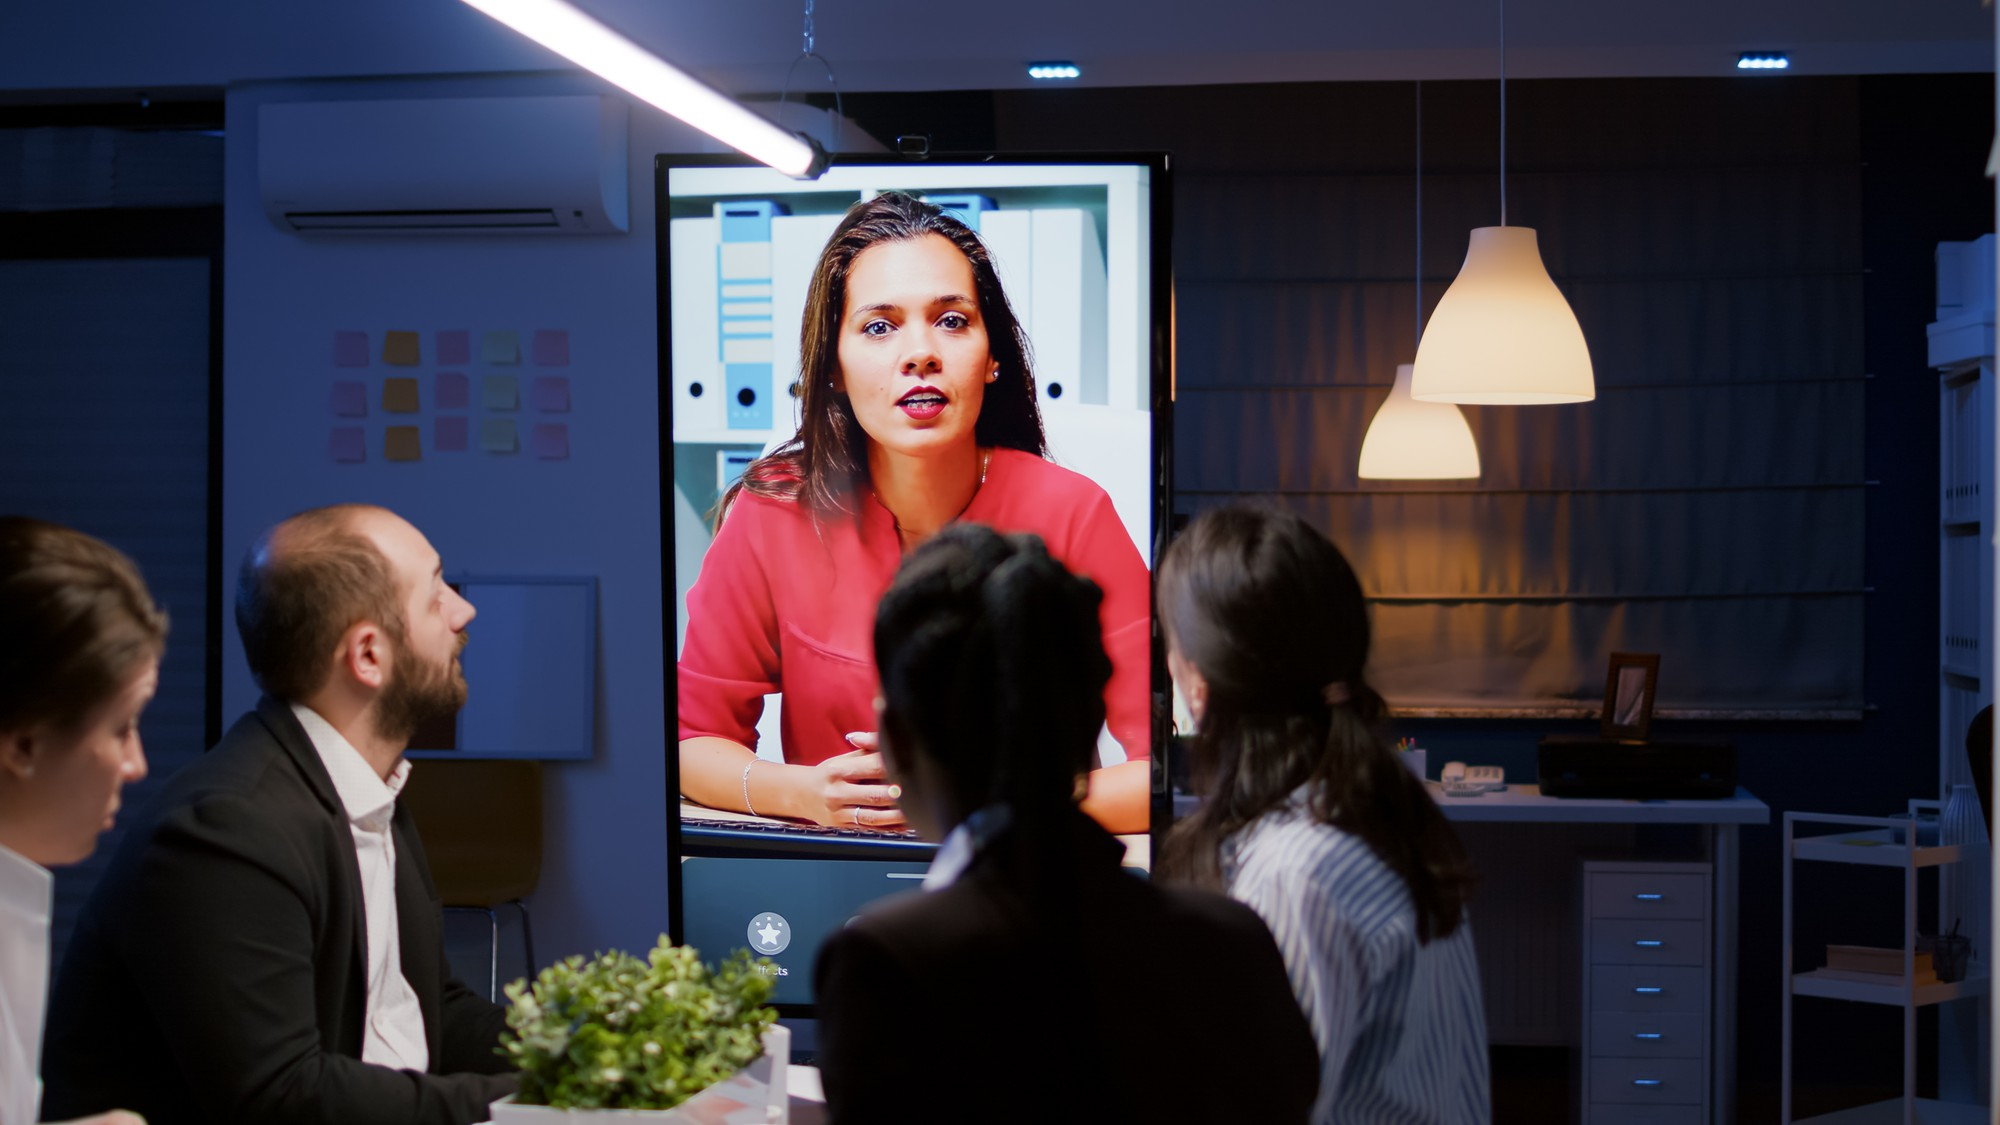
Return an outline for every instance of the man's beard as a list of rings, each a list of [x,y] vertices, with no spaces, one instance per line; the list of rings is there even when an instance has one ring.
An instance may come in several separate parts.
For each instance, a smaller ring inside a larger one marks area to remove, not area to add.
[[[378,733],[391,739],[406,740],[428,721],[457,713],[466,701],[468,688],[456,655],[464,649],[468,637],[461,631],[452,657],[440,664],[418,661],[407,642],[400,647],[398,655],[407,659],[397,663],[378,701]]]

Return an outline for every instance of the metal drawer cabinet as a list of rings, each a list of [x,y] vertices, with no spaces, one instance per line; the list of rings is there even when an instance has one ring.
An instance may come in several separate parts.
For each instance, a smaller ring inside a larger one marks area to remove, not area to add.
[[[1583,934],[1584,968],[1582,1115],[1585,1125],[1689,1125],[1710,1120],[1712,975],[1711,868],[1707,863],[1593,859],[1584,863]]]

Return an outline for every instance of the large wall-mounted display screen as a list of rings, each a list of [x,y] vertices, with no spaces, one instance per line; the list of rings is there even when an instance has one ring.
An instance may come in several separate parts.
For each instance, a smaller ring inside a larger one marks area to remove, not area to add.
[[[675,668],[671,691],[676,936],[716,956],[743,945],[781,965],[778,1002],[809,1002],[811,961],[820,937],[876,897],[916,885],[934,846],[908,832],[874,752],[873,610],[911,538],[896,511],[925,511],[910,490],[972,488],[957,518],[1042,536],[1054,556],[1104,587],[1103,636],[1113,667],[1088,809],[1128,844],[1128,863],[1147,866],[1155,663],[1149,570],[1165,497],[1166,322],[1163,158],[991,158],[910,162],[880,156],[839,161],[815,182],[716,158],[660,158],[663,425],[668,429]],[[897,494],[878,495],[878,473]]]

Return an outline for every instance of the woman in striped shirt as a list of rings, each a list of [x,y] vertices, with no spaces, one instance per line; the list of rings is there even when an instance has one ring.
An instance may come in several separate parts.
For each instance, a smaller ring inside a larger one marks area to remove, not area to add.
[[[1158,602],[1174,684],[1197,723],[1194,763],[1209,799],[1170,835],[1161,868],[1167,878],[1226,890],[1261,914],[1280,946],[1294,990],[1322,1053],[1315,1122],[1454,1123],[1490,1120],[1487,1049],[1480,985],[1466,910],[1472,879],[1464,848],[1418,778],[1404,767],[1377,731],[1386,705],[1363,678],[1370,637],[1366,606],[1354,572],[1331,542],[1297,516],[1235,507],[1203,514],[1170,546],[1158,569]]]

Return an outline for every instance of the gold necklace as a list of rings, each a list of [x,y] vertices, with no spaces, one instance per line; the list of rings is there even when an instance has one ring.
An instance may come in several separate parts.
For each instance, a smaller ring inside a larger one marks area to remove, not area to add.
[[[954,522],[963,515],[986,482],[991,456],[991,449],[981,451],[980,471],[972,494],[962,508],[947,523]],[[890,511],[892,522],[898,537],[899,545],[906,549],[915,545],[909,542],[910,536],[902,527],[894,512]],[[879,494],[875,499],[880,505]],[[887,510],[887,505],[882,505]]]

